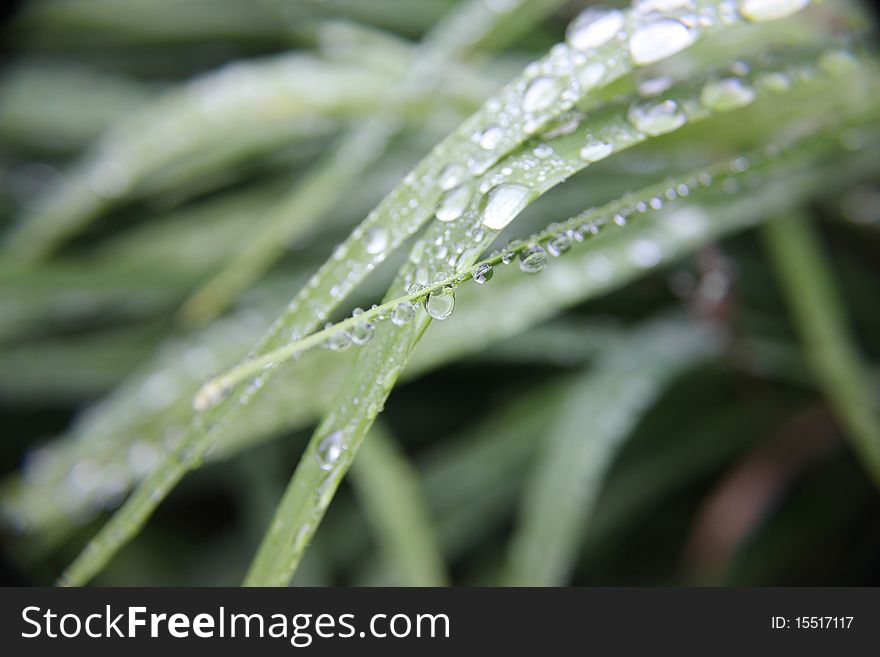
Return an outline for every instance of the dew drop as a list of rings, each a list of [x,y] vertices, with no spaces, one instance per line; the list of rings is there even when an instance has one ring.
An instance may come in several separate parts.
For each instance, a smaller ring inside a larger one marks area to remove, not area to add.
[[[655,241],[645,239],[640,239],[633,243],[630,252],[631,259],[636,265],[644,268],[649,268],[658,264],[662,258],[662,254],[660,248]]]
[[[425,303],[425,308],[428,315],[437,320],[444,320],[451,316],[455,305],[455,293],[453,287],[442,287],[430,293]]]
[[[340,352],[348,349],[351,345],[351,339],[347,331],[340,330],[328,336],[326,343],[327,348],[335,352]]]
[[[629,46],[634,65],[644,65],[653,63],[670,56],[690,46],[696,39],[696,31],[690,28],[680,21],[672,18],[662,18],[648,22],[639,28],[631,35]]]
[[[446,166],[441,172],[439,178],[439,183],[442,190],[447,191],[459,186],[466,176],[466,171],[463,166],[455,163]]]
[[[485,262],[476,269],[473,275],[473,279],[475,283],[482,285],[491,280],[494,274],[493,266]]]
[[[321,470],[328,471],[332,470],[339,460],[342,455],[345,448],[343,437],[343,432],[340,430],[332,433],[322,439],[318,444],[315,454],[316,459]]]
[[[529,274],[535,274],[540,272],[546,267],[547,261],[547,253],[540,245],[531,245],[524,250],[520,255],[519,262],[519,267],[522,272]]]
[[[709,109],[718,112],[726,112],[743,107],[754,101],[756,95],[755,90],[738,78],[726,78],[719,80],[714,80],[707,83],[702,90],[700,96],[700,102]]]
[[[535,156],[540,159],[546,159],[554,155],[554,149],[547,144],[540,143],[532,151]]]
[[[482,213],[482,222],[488,228],[495,230],[500,230],[507,226],[527,205],[532,191],[526,186],[515,183],[505,183],[492,188],[485,197],[485,203]]]
[[[357,324],[350,330],[350,337],[352,342],[357,345],[363,345],[370,341],[374,332],[374,326],[371,322],[365,321]]]
[[[597,85],[604,77],[606,70],[604,64],[597,62],[590,62],[579,69],[576,73],[577,79],[583,91],[591,89]]]
[[[391,314],[391,321],[398,326],[403,326],[409,323],[414,316],[415,311],[411,303],[404,301],[396,305]]]
[[[583,147],[579,150],[579,155],[581,159],[587,162],[595,162],[605,158],[613,152],[613,146],[609,143],[590,136]]]
[[[417,282],[411,284],[407,289],[407,293],[411,295],[419,292],[425,287],[421,284]],[[421,305],[421,301],[417,299],[411,302],[414,308],[419,308]]]
[[[471,199],[473,191],[471,185],[466,184],[454,188],[446,192],[441,199],[435,212],[437,219],[442,222],[451,222],[456,220],[463,214]]]
[[[635,104],[630,107],[627,117],[630,122],[639,130],[651,136],[656,136],[673,131],[685,123],[686,117],[676,102],[671,99],[659,102],[648,102]]]
[[[571,247],[571,240],[569,236],[563,233],[559,233],[552,238],[547,242],[547,250],[551,256],[558,257],[569,251]]]
[[[496,148],[500,142],[503,136],[503,132],[501,128],[497,126],[490,126],[478,135],[477,142],[480,146],[482,148],[486,150],[492,150]]]
[[[742,16],[751,21],[756,22],[761,22],[779,19],[793,14],[807,6],[810,0],[742,0],[740,4],[740,12]]]
[[[369,254],[377,255],[385,252],[389,244],[389,234],[386,228],[378,227],[369,228],[364,237],[364,245]]]
[[[624,24],[624,14],[620,10],[595,6],[582,11],[569,25],[566,32],[566,39],[569,45],[576,50],[587,51],[600,47],[609,41],[620,31]]]
[[[542,76],[535,79],[528,85],[523,98],[523,108],[526,112],[531,113],[538,112],[548,108],[558,99],[564,89],[564,81],[558,77]]]

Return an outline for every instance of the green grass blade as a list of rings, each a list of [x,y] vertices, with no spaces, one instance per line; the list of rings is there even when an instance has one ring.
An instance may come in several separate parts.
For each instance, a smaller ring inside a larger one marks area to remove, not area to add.
[[[840,295],[835,288],[831,267],[808,218],[795,212],[770,222],[762,230],[766,248],[772,259],[782,291],[804,345],[804,349],[825,394],[844,427],[853,447],[875,484],[880,485],[880,419],[876,405],[876,388],[850,337]]]
[[[581,539],[588,526],[598,495],[619,447],[672,379],[679,373],[708,356],[713,350],[713,341],[708,333],[682,321],[657,321],[634,331],[601,357],[594,368],[589,370],[569,389],[543,444],[523,496],[518,525],[510,546],[505,583],[518,586],[564,585],[573,569]]]
[[[352,467],[352,483],[386,561],[396,574],[395,581],[403,586],[443,586],[449,581],[417,472],[382,425],[374,425],[368,442],[360,452]]]

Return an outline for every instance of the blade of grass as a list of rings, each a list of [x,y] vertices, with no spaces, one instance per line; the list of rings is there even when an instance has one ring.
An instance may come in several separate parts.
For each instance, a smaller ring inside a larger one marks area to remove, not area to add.
[[[564,585],[573,567],[581,540],[588,527],[599,492],[620,446],[673,378],[713,352],[713,340],[706,331],[679,321],[653,321],[634,331],[608,352],[569,389],[543,443],[523,495],[518,524],[510,545],[504,583],[513,586],[541,586]]]
[[[875,403],[877,391],[850,337],[840,295],[835,288],[831,267],[808,217],[798,213],[790,213],[767,224],[762,231],[765,246],[772,260],[783,294],[804,344],[804,350],[831,405],[846,430],[846,434],[869,475],[876,485],[880,485],[880,419]]]
[[[442,586],[448,583],[448,577],[421,486],[416,471],[382,425],[373,425],[370,440],[360,452],[352,467],[352,483],[386,561],[396,574],[395,583],[405,586]]]

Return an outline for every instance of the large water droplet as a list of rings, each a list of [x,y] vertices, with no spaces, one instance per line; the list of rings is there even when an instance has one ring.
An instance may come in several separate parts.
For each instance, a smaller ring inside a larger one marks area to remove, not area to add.
[[[523,98],[523,107],[526,112],[531,113],[538,112],[548,108],[557,100],[564,89],[564,82],[558,77],[543,76],[535,79],[528,85]]]
[[[316,450],[315,455],[318,464],[321,470],[328,471],[332,470],[342,455],[345,448],[343,431],[339,430],[332,433],[322,439],[319,443]]]
[[[459,218],[467,207],[472,197],[472,188],[470,184],[465,184],[450,190],[441,198],[435,213],[437,219],[443,222],[451,222]]]
[[[520,270],[529,274],[537,274],[545,268],[547,261],[547,253],[540,245],[531,245],[520,254],[519,265]]]
[[[690,28],[680,21],[672,18],[661,18],[649,22],[638,28],[632,35],[630,39],[630,53],[635,65],[644,65],[653,63],[672,55],[690,46],[696,39],[696,31]]]
[[[597,6],[589,8],[580,13],[569,25],[566,32],[566,40],[571,47],[577,50],[586,51],[600,47],[609,41],[620,31],[624,24],[624,14],[620,10]]]
[[[357,345],[363,345],[370,341],[374,332],[374,325],[369,322],[365,321],[357,324],[351,329],[350,333],[351,341]]]
[[[500,230],[507,226],[527,205],[531,192],[529,188],[523,185],[515,183],[508,183],[499,185],[491,189],[486,196],[482,216],[483,225],[491,229]]]
[[[428,315],[437,320],[444,320],[451,316],[455,305],[455,293],[453,287],[442,287],[430,293],[425,303],[425,308]]]
[[[595,138],[591,136],[588,137],[584,146],[580,149],[579,154],[580,158],[587,162],[595,162],[605,158],[613,152],[613,146],[609,143]]]
[[[377,255],[385,252],[389,244],[389,235],[388,230],[383,227],[376,226],[369,229],[364,236],[364,245],[369,254]]]
[[[481,285],[491,280],[494,274],[493,268],[489,263],[484,263],[475,270],[473,277],[474,282]]]
[[[638,103],[631,106],[627,116],[629,121],[639,130],[649,135],[654,136],[660,135],[676,129],[685,123],[686,117],[676,102],[671,99],[659,102],[650,102]]]
[[[793,14],[807,6],[810,0],[742,0],[740,4],[740,12],[742,16],[751,21],[756,22],[761,22],[779,19]]]
[[[753,102],[756,96],[755,90],[738,78],[726,78],[708,82],[701,91],[700,101],[703,105],[716,112],[727,112],[745,106]]]
[[[414,316],[415,311],[413,306],[411,303],[404,301],[396,305],[391,314],[391,321],[398,326],[403,326],[409,323]]]

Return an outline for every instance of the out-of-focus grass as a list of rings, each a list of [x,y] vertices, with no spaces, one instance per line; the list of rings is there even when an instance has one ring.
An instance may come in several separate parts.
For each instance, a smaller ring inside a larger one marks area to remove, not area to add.
[[[4,31],[15,58],[0,81],[3,254],[0,260],[0,408],[7,431],[1,499],[9,530],[8,561],[20,581],[50,582],[85,543],[67,583],[236,583],[248,569],[247,584],[329,583],[621,583],[689,581],[701,563],[722,563],[716,581],[760,583],[862,583],[877,578],[877,528],[876,389],[876,270],[878,78],[868,19],[855,2],[831,1],[774,21],[747,21],[750,11],[729,0],[706,0],[624,10],[621,36],[577,50],[576,23],[563,47],[564,27],[587,3],[467,1],[180,3],[173,12],[154,0],[28,2]],[[861,469],[839,448],[807,460],[795,444],[772,489],[789,499],[756,498],[763,523],[747,525],[714,554],[712,502],[737,473],[789,434],[808,407],[822,419],[823,393],[841,422],[819,421],[809,431],[853,439]],[[771,556],[804,532],[802,524],[832,528],[824,549],[857,557],[825,573]],[[639,52],[639,34],[660,21],[675,21],[669,51]],[[802,219],[770,220],[808,205],[821,208],[825,240],[820,247]],[[765,237],[788,305],[777,302],[776,279],[748,229],[766,220]],[[845,285],[829,288],[823,253],[845,268]],[[859,349],[850,345],[838,317],[851,307]],[[809,518],[795,515],[803,487],[816,499]],[[439,305],[454,294],[455,309],[445,322]],[[809,492],[834,479],[834,496]],[[710,19],[694,26],[691,3]],[[851,503],[860,510],[844,516],[834,507]]]

